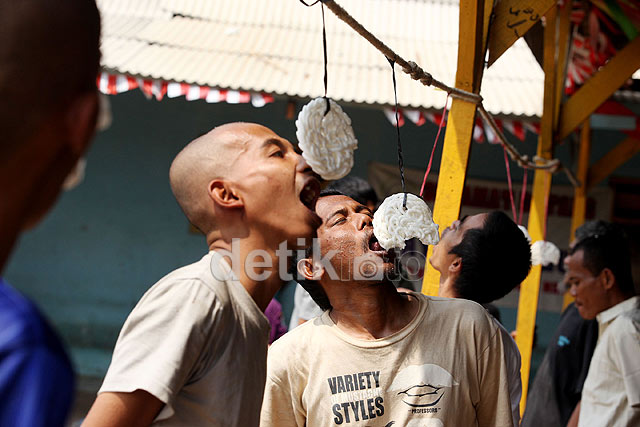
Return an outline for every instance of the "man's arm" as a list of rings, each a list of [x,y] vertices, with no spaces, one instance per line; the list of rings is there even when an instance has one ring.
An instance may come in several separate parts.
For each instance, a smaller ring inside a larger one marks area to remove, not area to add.
[[[577,427],[578,425],[581,402],[579,401],[574,410],[567,424],[567,427]]]
[[[143,390],[137,390],[131,393],[118,393],[106,392],[99,395],[90,410],[82,425],[84,427],[126,427],[149,426],[153,421],[164,405],[164,403],[151,394]]]

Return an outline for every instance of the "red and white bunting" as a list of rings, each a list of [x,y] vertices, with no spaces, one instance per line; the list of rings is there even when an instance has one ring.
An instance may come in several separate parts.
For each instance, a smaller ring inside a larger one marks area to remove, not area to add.
[[[539,132],[539,123],[524,122],[512,120],[496,119],[496,124],[503,133],[505,129],[513,135],[520,141],[524,141],[528,131],[537,135]],[[422,126],[427,120],[438,126],[442,118],[442,113],[424,112],[416,110],[399,110],[399,121],[401,128],[405,122],[405,117],[417,126]],[[486,141],[493,144],[499,143],[499,139],[490,127],[484,125],[483,121],[477,117],[473,133],[473,139],[480,144]],[[383,111],[390,123],[395,126],[395,109],[386,107]],[[445,117],[445,126],[448,117]]]
[[[160,101],[165,95],[169,98],[184,96],[187,101],[202,99],[209,103],[227,102],[231,104],[250,103],[255,107],[261,107],[274,101],[273,96],[268,94],[233,90],[221,90],[206,86],[192,85],[185,83],[168,82],[160,80],[136,78],[124,75],[101,72],[97,79],[97,85],[100,92],[109,95],[113,95],[139,88],[148,99],[154,97]]]

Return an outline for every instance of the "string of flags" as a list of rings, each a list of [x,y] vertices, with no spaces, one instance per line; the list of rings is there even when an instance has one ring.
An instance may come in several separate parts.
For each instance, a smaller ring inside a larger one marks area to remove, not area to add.
[[[275,101],[271,94],[233,90],[227,90],[212,88],[207,86],[193,85],[187,83],[169,82],[162,80],[137,78],[125,75],[106,72],[101,72],[97,78],[97,85],[100,92],[109,95],[115,95],[139,88],[148,99],[154,98],[159,101],[165,97],[172,98],[183,96],[189,101],[201,99],[209,103],[227,102],[231,104],[250,103],[255,107],[260,107]]]
[[[514,120],[496,119],[496,123],[502,132],[506,130],[512,134],[521,141],[525,140],[527,132],[537,135],[540,129],[539,123],[527,122]],[[441,113],[424,112],[416,110],[399,110],[398,121],[399,127],[405,126],[406,118],[417,126],[423,126],[428,120],[438,126],[442,117]],[[489,126],[485,126],[481,119],[477,118],[474,128],[473,137],[476,142],[482,143],[486,141],[492,144],[497,144],[500,142],[498,137]],[[395,126],[396,122],[395,114],[395,110],[391,108],[385,108],[384,113],[391,124]],[[446,123],[447,117],[444,118]]]

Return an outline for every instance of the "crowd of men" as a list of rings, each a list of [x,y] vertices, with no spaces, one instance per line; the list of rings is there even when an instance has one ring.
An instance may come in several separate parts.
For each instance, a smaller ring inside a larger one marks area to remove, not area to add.
[[[504,213],[494,212],[465,217],[447,227],[428,262],[440,273],[440,297],[396,290],[398,264],[393,251],[383,251],[372,230],[373,208],[338,190],[321,192],[321,182],[290,142],[258,123],[228,123],[185,145],[168,170],[172,192],[188,220],[204,234],[208,250],[200,260],[170,273],[148,289],[128,317],[117,340],[109,370],[83,426],[317,426],[338,425],[415,426],[514,426],[520,424],[520,354],[508,333],[480,304],[501,298],[521,283],[532,266],[528,239]],[[0,195],[0,267],[4,267],[21,232],[37,223],[57,199],[63,182],[86,150],[94,132],[98,107],[95,79],[99,65],[100,18],[94,0],[0,0]],[[557,343],[545,358],[547,378],[536,378],[530,412],[525,412],[522,425],[640,426],[640,302],[633,285],[628,241],[615,225],[600,222],[579,232],[565,260],[566,282],[576,302],[563,316]],[[73,393],[73,370],[60,340],[33,303],[0,279],[0,426],[64,426]],[[263,313],[281,285],[295,276],[323,312],[285,335],[268,348],[269,324]]]

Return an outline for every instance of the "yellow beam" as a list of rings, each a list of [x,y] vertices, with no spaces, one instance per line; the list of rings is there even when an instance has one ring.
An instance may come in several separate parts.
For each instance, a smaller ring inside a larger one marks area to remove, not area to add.
[[[626,81],[640,66],[640,37],[639,35],[621,50],[604,66],[594,75],[573,95],[566,102],[561,111],[558,134],[558,139],[563,139],[567,136],[581,123],[588,117]]]
[[[521,284],[516,327],[516,342],[520,350],[522,363],[521,370],[522,386],[521,415],[524,411],[527,394],[536,315],[537,309],[541,271],[541,266],[534,266],[525,281]],[[537,152],[538,156],[549,159],[552,155],[553,147],[553,130],[556,89],[556,27],[557,7],[552,7],[545,16],[543,68],[545,72],[543,112]],[[547,210],[547,205],[551,184],[551,173],[541,170],[535,171],[528,225],[528,229],[532,242],[544,239],[546,230]]]
[[[524,35],[554,4],[557,0],[531,0],[524,2],[521,0],[502,0],[496,3],[494,10],[494,19],[491,25],[489,40],[489,56],[488,65],[491,66],[516,40]]]
[[[476,108],[474,104],[454,98],[450,110],[444,142],[433,213],[434,221],[442,227],[446,227],[459,217],[462,193],[464,186],[475,120]],[[459,41],[456,80],[455,87],[478,93],[480,88],[485,50],[483,42],[486,38],[488,27],[484,21],[490,16],[485,9],[484,0],[461,0],[459,10]],[[427,295],[437,295],[439,287],[439,274],[427,261],[422,290]],[[429,247],[427,260],[431,257],[433,248]]]
[[[569,240],[570,244],[574,239],[576,229],[584,223],[586,215],[587,187],[587,179],[589,168],[589,163],[591,148],[591,128],[589,118],[582,125],[579,151],[577,177],[581,184],[579,188],[575,188],[571,226]],[[565,292],[563,298],[563,311],[574,299],[569,292]]]
[[[553,128],[557,129],[559,117],[560,107],[563,98],[567,72],[567,63],[569,50],[570,30],[571,26],[570,15],[572,7],[566,1],[560,11],[557,21],[557,29],[558,33],[557,40],[557,50],[556,77],[555,88],[556,92]]]
[[[630,136],[626,138],[594,164],[589,170],[587,181],[587,190],[598,184],[619,167],[640,151],[640,140]]]

